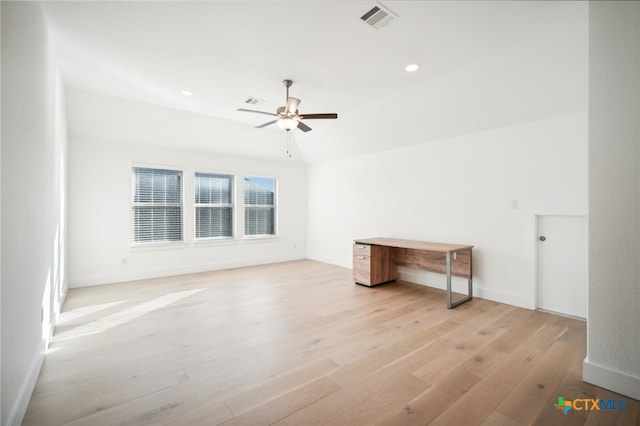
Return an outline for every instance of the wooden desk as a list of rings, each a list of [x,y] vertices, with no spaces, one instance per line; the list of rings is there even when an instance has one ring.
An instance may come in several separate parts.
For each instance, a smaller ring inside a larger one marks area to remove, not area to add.
[[[354,240],[353,251],[353,276],[356,283],[368,286],[373,286],[398,279],[397,265],[421,269],[446,275],[447,286],[447,305],[449,309],[472,299],[472,246],[428,242],[388,238],[368,238]],[[451,276],[467,278],[468,282],[468,295],[462,299],[452,302]]]

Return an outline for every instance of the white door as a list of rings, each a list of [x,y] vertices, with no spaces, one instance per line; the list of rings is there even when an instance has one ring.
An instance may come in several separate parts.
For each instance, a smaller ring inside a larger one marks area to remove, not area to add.
[[[546,215],[537,217],[537,254],[537,308],[545,310],[582,318],[586,318],[587,273],[587,221],[586,216],[577,216]]]

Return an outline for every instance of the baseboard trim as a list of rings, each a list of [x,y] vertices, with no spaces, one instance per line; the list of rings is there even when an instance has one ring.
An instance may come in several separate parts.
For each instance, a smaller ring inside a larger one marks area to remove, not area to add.
[[[473,288],[473,296],[476,297],[527,309],[532,309],[531,304],[527,297],[521,295],[482,287],[474,283]],[[399,279],[418,284],[445,290],[446,288],[446,275],[418,270],[412,268],[398,267]],[[352,264],[346,264],[341,259],[317,254],[309,253],[307,258],[317,261],[331,264],[352,269]],[[467,294],[468,288],[468,283],[466,278],[452,277],[452,288],[455,293]]]
[[[589,361],[587,356],[583,363],[583,380],[588,383],[604,388],[640,401],[640,377],[635,376],[618,371]]]
[[[399,278],[406,281],[440,289],[446,289],[446,275],[423,271],[416,271],[416,269],[399,267]],[[526,302],[526,298],[520,295],[484,288],[473,283],[473,296],[476,297],[523,308],[530,309]],[[468,288],[468,283],[466,278],[452,277],[452,288],[455,293],[467,294]]]
[[[326,263],[347,268],[351,269],[353,265],[349,262],[345,263],[342,259],[334,257],[326,256],[322,255],[308,254],[308,259],[324,263]]]
[[[45,349],[43,340],[41,341],[40,346],[36,352],[30,364],[29,368],[16,397],[16,398],[11,407],[9,415],[7,419],[7,425],[18,426],[22,424],[25,415],[41,369],[44,362],[44,355]]]
[[[68,280],[69,288],[76,288],[140,280],[195,273],[234,268],[252,266],[290,261],[301,260],[307,258],[302,255],[287,255],[262,258],[237,260],[224,262],[210,263],[168,268],[160,268],[149,270],[144,270],[108,275],[71,278]]]

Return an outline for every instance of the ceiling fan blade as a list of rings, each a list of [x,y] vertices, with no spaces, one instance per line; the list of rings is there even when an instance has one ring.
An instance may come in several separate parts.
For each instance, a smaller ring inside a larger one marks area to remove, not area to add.
[[[248,112],[263,114],[267,115],[276,116],[277,116],[276,114],[268,112],[254,110],[238,108],[237,111]]]
[[[312,130],[310,127],[303,123],[304,122],[299,121],[298,124],[297,128],[303,131],[303,132],[307,132]]]
[[[279,120],[274,120],[257,126],[254,127],[256,128],[263,128],[273,124],[277,122]]]
[[[297,98],[289,97],[287,101],[287,105],[285,111],[285,113],[289,113],[294,114],[298,111],[298,107],[301,101]]]
[[[298,117],[301,119],[337,119],[338,117],[337,113],[317,113],[315,114],[303,114]]]

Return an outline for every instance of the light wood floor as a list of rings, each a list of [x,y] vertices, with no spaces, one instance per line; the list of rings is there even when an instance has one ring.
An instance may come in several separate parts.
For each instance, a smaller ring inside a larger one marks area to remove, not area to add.
[[[583,398],[618,399],[624,397],[580,381],[585,349],[585,323],[575,320],[478,299],[447,311],[444,291],[404,282],[372,288],[353,285],[350,270],[312,261],[293,262],[71,290],[24,421],[24,425],[279,425],[465,425],[640,424],[640,403],[627,397],[625,411],[569,411],[566,416],[553,407],[560,396],[568,400]]]

